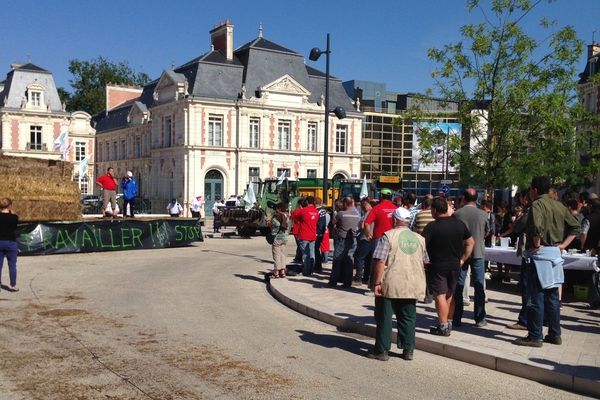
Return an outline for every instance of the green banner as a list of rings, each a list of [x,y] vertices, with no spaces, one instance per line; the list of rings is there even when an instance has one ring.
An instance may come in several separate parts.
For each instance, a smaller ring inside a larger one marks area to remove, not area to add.
[[[32,223],[20,224],[17,233],[17,240],[19,248],[19,255],[40,255],[74,253],[109,251],[164,248],[184,246],[196,241],[204,241],[200,225],[196,219],[172,218],[170,219],[142,220],[120,219],[96,221],[49,223]]]

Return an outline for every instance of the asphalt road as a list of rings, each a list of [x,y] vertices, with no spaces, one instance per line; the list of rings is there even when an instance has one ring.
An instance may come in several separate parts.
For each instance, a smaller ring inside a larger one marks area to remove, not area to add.
[[[372,339],[338,331],[333,327],[292,311],[270,297],[262,277],[271,266],[270,249],[261,237],[251,239],[209,239],[192,247],[172,249],[19,258],[19,293],[0,292],[0,399],[229,399],[248,398],[335,399],[340,398],[381,399],[497,399],[571,399],[579,396],[523,379],[417,351],[411,363],[395,357],[384,363],[366,358],[372,346]],[[3,281],[7,282],[7,271],[4,267]]]

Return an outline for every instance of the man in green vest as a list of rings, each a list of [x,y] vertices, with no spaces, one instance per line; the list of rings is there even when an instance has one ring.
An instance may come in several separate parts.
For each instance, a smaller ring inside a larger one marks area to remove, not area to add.
[[[402,359],[412,360],[415,346],[416,304],[417,299],[422,299],[425,293],[425,278],[424,265],[428,260],[424,238],[408,229],[411,213],[406,208],[400,207],[392,213],[394,228],[385,232],[381,238],[373,255],[374,263],[374,279],[376,334],[375,350],[369,357],[386,362],[389,358],[388,353],[391,347],[392,323],[392,314],[396,314],[398,335],[397,346],[403,349]]]

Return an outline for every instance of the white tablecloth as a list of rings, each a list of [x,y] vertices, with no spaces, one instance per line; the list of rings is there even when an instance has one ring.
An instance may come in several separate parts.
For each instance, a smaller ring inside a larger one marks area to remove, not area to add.
[[[505,264],[517,265],[521,266],[521,257],[516,256],[516,249],[509,247],[486,247],[485,252],[485,259],[489,261],[498,262]],[[598,258],[594,257],[585,256],[585,254],[567,254],[563,255],[564,263],[564,270],[581,270],[600,271],[597,264]]]

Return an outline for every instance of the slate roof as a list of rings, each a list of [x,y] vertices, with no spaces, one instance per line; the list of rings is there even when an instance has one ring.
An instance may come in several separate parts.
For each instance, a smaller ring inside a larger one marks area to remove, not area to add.
[[[4,84],[4,88],[0,93],[0,107],[19,109],[28,86],[34,83],[39,84],[45,88],[44,95],[44,100],[49,106],[50,111],[57,112],[62,112],[62,105],[51,72],[31,63],[15,67],[8,72]]]
[[[49,71],[31,63],[26,63],[28,64],[25,64],[15,68],[15,70],[30,71],[45,73],[51,74],[50,73]]]
[[[174,69],[174,73],[185,77],[188,82],[188,91],[191,96],[197,97],[235,101],[238,97],[244,82],[249,97],[256,89],[264,86],[287,74],[312,93],[308,101],[316,103],[325,92],[325,73],[305,64],[303,55],[268,40],[261,36],[235,49],[232,60],[227,60],[224,54],[217,50],[212,50],[193,59]],[[125,127],[127,123],[126,117],[132,103],[127,103],[107,113],[98,114],[94,119],[97,123],[96,128],[97,133]],[[330,77],[330,107],[343,106],[349,112],[354,111],[352,103],[338,79]],[[146,85],[139,100],[150,109],[154,103],[153,92],[158,80]]]

